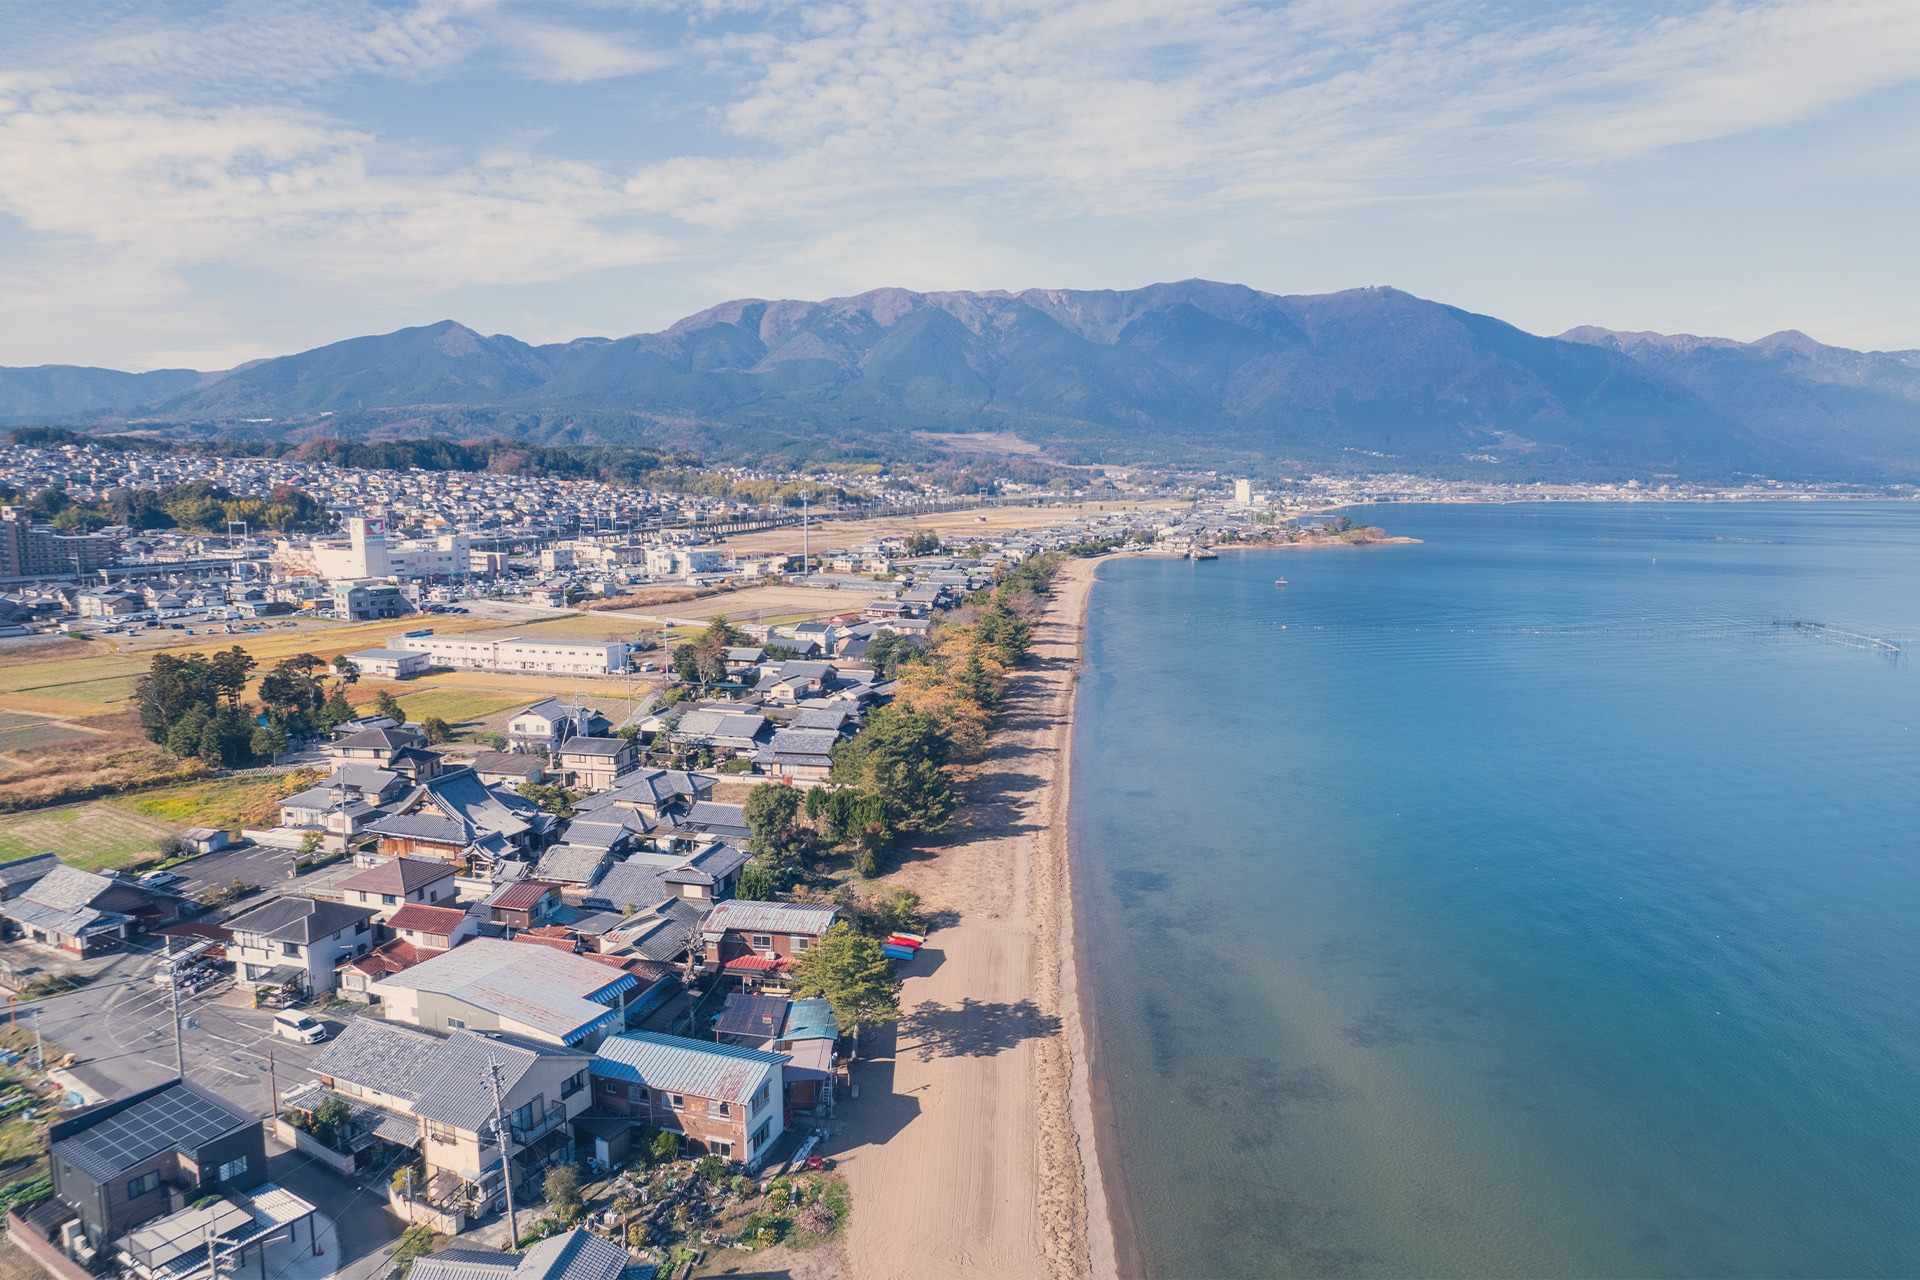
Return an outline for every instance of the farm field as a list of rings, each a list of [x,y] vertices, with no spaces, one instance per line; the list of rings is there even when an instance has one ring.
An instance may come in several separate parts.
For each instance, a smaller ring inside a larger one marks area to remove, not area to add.
[[[43,720],[26,720],[0,728],[0,752],[23,750],[96,737],[92,733],[55,722]]]
[[[234,830],[244,826],[258,825],[272,816],[274,802],[318,778],[319,773],[292,771],[287,773],[217,778],[163,787],[102,803],[145,820],[166,824],[172,833],[196,825]]]
[[[140,855],[154,851],[159,843],[190,824],[172,825],[103,801],[0,816],[0,858],[10,859],[52,850],[64,861],[90,871],[108,870],[132,862]]]

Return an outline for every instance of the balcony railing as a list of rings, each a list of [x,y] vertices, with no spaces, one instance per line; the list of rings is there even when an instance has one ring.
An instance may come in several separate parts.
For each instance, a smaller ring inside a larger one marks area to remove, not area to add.
[[[531,1143],[551,1132],[562,1124],[566,1118],[565,1108],[560,1103],[550,1103],[543,1114],[533,1118],[524,1124],[517,1118],[510,1119],[509,1126],[514,1141],[518,1144]]]

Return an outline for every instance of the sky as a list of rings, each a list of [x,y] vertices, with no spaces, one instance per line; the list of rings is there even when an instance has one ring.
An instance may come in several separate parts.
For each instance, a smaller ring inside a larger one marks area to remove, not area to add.
[[[573,0],[276,0],[260,3],[0,0],[0,363],[210,368],[445,318],[536,342],[654,330],[731,297],[833,297],[890,285],[918,289],[1122,288],[1198,276],[1289,294],[1388,284],[1549,334],[1582,324],[1753,339],[1789,327],[1842,346],[1920,349],[1920,5],[1911,0],[1754,0],[1742,3],[1430,3],[1419,0],[848,0]]]

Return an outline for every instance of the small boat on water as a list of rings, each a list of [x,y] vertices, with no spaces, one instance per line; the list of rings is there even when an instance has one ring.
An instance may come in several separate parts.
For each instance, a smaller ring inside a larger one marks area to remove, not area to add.
[[[1288,585],[1288,580],[1283,577],[1274,579],[1274,585],[1278,587],[1284,587]]]
[[[1188,558],[1193,561],[1211,560],[1218,559],[1218,553],[1208,548],[1195,548],[1188,553]]]

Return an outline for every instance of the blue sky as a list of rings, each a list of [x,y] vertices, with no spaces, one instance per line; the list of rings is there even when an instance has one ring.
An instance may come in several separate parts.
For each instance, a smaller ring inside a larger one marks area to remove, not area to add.
[[[982,0],[786,3],[775,0],[493,0],[288,0],[242,4],[0,0],[0,362],[212,367],[447,317],[535,342],[649,330],[733,296],[822,297],[876,288],[1122,287],[1200,275],[1289,294],[1386,283],[1551,333],[1582,323],[1753,338],[1789,326],[1844,346],[1920,348],[1920,4],[1905,0],[1660,4]]]

